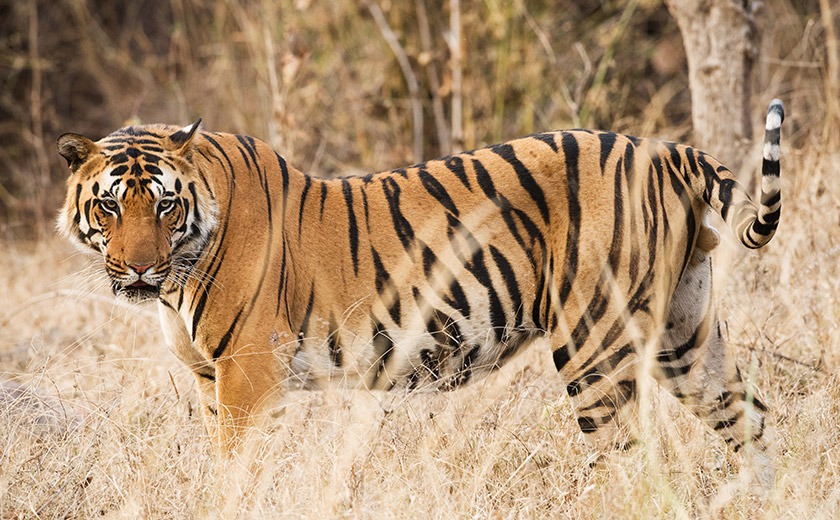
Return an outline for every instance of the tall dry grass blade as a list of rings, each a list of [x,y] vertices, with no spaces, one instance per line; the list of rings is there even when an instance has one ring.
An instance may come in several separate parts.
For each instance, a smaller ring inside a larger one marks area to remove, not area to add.
[[[419,98],[419,84],[407,55],[395,34],[389,25],[381,9],[375,0],[366,0],[365,3],[383,37],[397,60],[408,88],[412,114],[413,128],[413,151],[414,161],[418,163],[423,160],[423,121],[422,104]]]
[[[450,53],[450,68],[452,79],[451,121],[452,127],[451,136],[453,151],[464,149],[463,119],[463,104],[462,95],[463,85],[461,25],[461,13],[460,0],[450,0],[450,24],[447,42]]]

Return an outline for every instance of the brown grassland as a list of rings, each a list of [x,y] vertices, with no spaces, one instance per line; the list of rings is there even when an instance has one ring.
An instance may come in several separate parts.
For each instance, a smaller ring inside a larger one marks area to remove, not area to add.
[[[690,103],[678,31],[660,1],[460,2],[247,2],[111,2],[106,8],[85,0],[0,2],[0,433],[0,518],[342,517],[367,518],[840,518],[840,235],[840,129],[837,40],[840,10],[826,1],[767,0],[758,15],[760,34],[753,92],[757,137],[769,99],[783,98],[789,114],[782,131],[782,219],[776,238],[760,252],[745,252],[721,226],[724,243],[716,253],[716,292],[727,339],[773,412],[778,431],[777,480],[763,497],[738,479],[742,458],[655,386],[643,387],[640,447],[610,455],[594,469],[546,344],[539,344],[493,376],[454,393],[389,395],[360,392],[291,392],[285,399],[285,415],[267,430],[255,432],[256,475],[241,468],[217,475],[190,374],[164,346],[154,306],[129,307],[111,298],[98,265],[52,234],[51,223],[64,191],[64,168],[52,145],[59,132],[76,131],[98,138],[129,120],[186,124],[201,115],[208,129],[248,133],[268,141],[301,170],[327,175],[365,172],[410,164],[418,153],[430,157],[551,128],[587,126],[690,142]],[[461,86],[453,74],[449,9],[461,4]],[[744,174],[756,177],[761,153],[758,137]],[[450,114],[457,98],[463,106],[460,140]],[[398,46],[388,47],[387,30],[392,31]],[[421,107],[422,131],[412,112]]]

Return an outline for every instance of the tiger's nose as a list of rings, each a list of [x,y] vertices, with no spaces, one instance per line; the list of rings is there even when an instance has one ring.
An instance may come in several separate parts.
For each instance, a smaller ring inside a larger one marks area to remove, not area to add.
[[[153,263],[142,264],[134,263],[129,263],[128,266],[132,268],[137,274],[141,275],[144,273],[154,265]]]

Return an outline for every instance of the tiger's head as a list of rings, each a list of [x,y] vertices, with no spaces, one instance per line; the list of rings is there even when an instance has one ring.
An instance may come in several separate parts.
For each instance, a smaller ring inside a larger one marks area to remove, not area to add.
[[[162,284],[167,281],[183,284],[216,225],[217,209],[205,178],[193,163],[194,143],[201,119],[182,129],[160,125],[123,128],[96,142],[78,134],[66,133],[57,138],[58,151],[66,159],[71,173],[66,200],[58,218],[58,229],[85,251],[93,251],[104,256],[104,266],[114,293],[135,303],[158,298]]]

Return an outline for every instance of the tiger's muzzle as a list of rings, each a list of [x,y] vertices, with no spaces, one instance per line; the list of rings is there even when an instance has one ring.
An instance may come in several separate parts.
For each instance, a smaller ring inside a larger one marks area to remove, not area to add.
[[[161,285],[168,275],[168,269],[164,266],[157,265],[150,263],[139,264],[130,262],[125,268],[125,272],[116,273],[108,269],[111,280],[111,288],[115,295],[125,299],[132,303],[139,303],[158,299]]]

